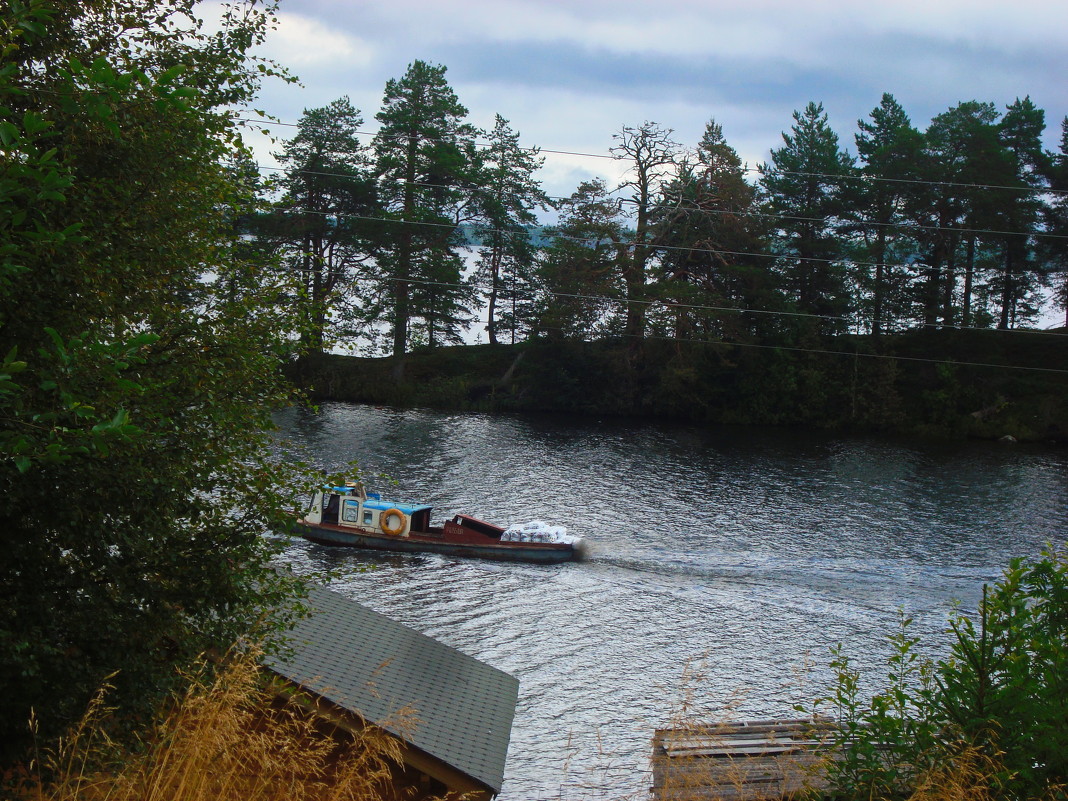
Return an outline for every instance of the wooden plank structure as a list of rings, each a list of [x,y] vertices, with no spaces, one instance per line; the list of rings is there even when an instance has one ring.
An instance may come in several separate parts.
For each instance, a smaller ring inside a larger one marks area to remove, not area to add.
[[[833,755],[827,743],[835,724],[824,718],[761,720],[724,723],[720,725],[656,730],[652,743],[653,801],[760,801],[789,798],[805,792],[823,793],[827,788],[824,766]]]

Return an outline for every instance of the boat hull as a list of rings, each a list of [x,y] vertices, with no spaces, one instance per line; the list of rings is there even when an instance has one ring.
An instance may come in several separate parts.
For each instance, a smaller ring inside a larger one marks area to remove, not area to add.
[[[458,542],[443,536],[422,536],[416,531],[406,537],[388,536],[327,524],[318,524],[301,521],[296,524],[298,534],[307,539],[321,544],[397,552],[419,553],[426,552],[452,556],[546,564],[556,564],[578,559],[578,552],[570,545],[547,543],[501,543],[490,540],[484,543],[466,541]]]

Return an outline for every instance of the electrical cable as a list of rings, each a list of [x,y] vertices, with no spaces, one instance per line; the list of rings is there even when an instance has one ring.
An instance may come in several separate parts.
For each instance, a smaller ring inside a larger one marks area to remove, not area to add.
[[[725,313],[760,315],[829,321],[850,324],[854,323],[853,318],[839,315],[828,315],[780,310],[757,309],[697,304],[677,303],[660,299],[648,300],[621,298],[599,295],[557,292],[550,290],[542,290],[543,293],[552,297],[626,306],[631,304],[649,307],[660,304],[667,308]],[[1068,337],[1068,332],[1063,333],[1056,331],[1039,331],[1012,328],[1006,329],[993,329],[976,326],[953,325],[942,323],[920,323],[919,328],[939,330],[989,331],[993,330],[1005,334],[1014,333],[1031,334],[1049,337]],[[454,289],[461,289],[465,287],[464,282],[444,282],[413,278],[404,279],[403,283],[427,286],[438,286]],[[385,278],[361,279],[357,280],[398,283],[401,279],[386,277]],[[445,227],[444,224],[415,223]]]
[[[858,228],[877,228],[882,227],[901,230],[917,230],[963,234],[981,234],[997,236],[1020,236],[1047,239],[1068,239],[1068,234],[1059,234],[1040,231],[1011,231],[967,228],[952,226],[933,226],[910,223],[884,223],[868,221],[848,221],[829,224],[829,230],[836,231]],[[714,215],[763,218],[773,220],[786,220],[799,222],[828,223],[827,218],[797,216],[756,211],[738,212],[719,209],[703,209],[698,206],[686,207],[690,211],[708,216]],[[476,193],[492,191],[481,187],[465,187],[418,181],[411,181],[413,185],[430,189],[450,189],[455,191]],[[307,175],[334,178],[352,178],[352,175],[314,170],[295,170],[286,174]],[[654,203],[647,207],[649,211],[664,209],[679,209],[683,206],[678,203]],[[262,171],[287,172],[285,168],[256,164],[257,169]],[[563,201],[569,198],[559,196],[545,196],[551,201]],[[625,198],[618,198],[617,203],[638,203]],[[393,180],[401,184],[409,182],[399,178]]]
[[[640,246],[648,247],[652,251],[661,251],[742,257],[766,260],[788,259],[806,263],[839,264],[845,263],[857,267],[869,267],[888,266],[888,262],[874,262],[846,259],[836,259],[820,257],[805,257],[788,253],[764,253],[712,248],[704,248],[663,245],[648,243],[603,240],[589,237],[572,237],[553,233],[551,238],[577,242],[581,244],[593,242],[597,246],[603,244],[614,248]],[[468,221],[445,222],[432,222],[360,215],[345,213],[331,213],[300,209],[286,210],[299,214],[309,214],[330,217],[454,229],[461,224],[469,224]],[[519,232],[504,229],[488,229],[485,234],[514,234]],[[552,229],[552,226],[538,226],[539,233]],[[921,269],[928,265],[920,265]]]
[[[1036,192],[1044,194],[1064,195],[1068,196],[1068,190],[1060,190],[1047,187],[1013,186],[994,184],[979,184],[962,182],[893,178],[860,174],[856,175],[782,170],[774,169],[767,171],[764,167],[742,167],[743,171],[764,174],[770,172],[775,174],[838,180],[859,180],[875,182],[884,182],[988,190],[1002,190],[1020,192]],[[537,154],[544,153],[621,161],[620,157],[609,154],[550,149],[538,147],[522,147],[518,149]],[[235,116],[234,121],[255,124],[263,124],[290,127],[300,127],[298,123],[287,123],[275,120],[256,120]],[[379,136],[381,132],[363,131],[352,131],[357,135],[375,137]],[[472,143],[477,147],[489,147],[490,143],[476,141]],[[420,137],[432,141],[448,141],[437,137]],[[398,140],[403,138],[397,135]]]
[[[639,341],[648,340],[702,345],[716,347],[732,347],[863,358],[956,366],[1014,370],[1060,374],[1068,374],[1068,369],[968,361],[852,351],[844,351],[783,345],[716,340],[670,337],[658,335],[624,335],[613,335],[617,338],[627,338]],[[422,285],[455,286],[446,282],[436,282],[408,279],[405,283]],[[555,297],[576,298],[589,298],[587,296],[564,293],[546,293]],[[823,319],[842,319],[817,315],[796,314],[796,316],[815,317]],[[488,320],[470,320],[469,325],[484,323],[488,325]],[[743,313],[749,313],[755,311],[744,309],[723,309]],[[955,330],[992,330],[988,329],[966,329],[962,327],[949,326]],[[602,299],[627,303],[626,299]],[[1052,332],[1029,331],[1033,334],[1047,334]],[[715,308],[709,307],[693,306],[685,308]],[[549,330],[563,331],[562,327]],[[765,312],[773,315],[777,312]]]

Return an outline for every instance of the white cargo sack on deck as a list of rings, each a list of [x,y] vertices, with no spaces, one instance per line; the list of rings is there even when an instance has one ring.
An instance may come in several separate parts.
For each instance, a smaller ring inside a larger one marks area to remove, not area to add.
[[[501,541],[508,542],[533,542],[563,544],[573,544],[578,538],[568,535],[565,526],[549,525],[542,521],[535,520],[524,524],[511,526],[501,535]]]

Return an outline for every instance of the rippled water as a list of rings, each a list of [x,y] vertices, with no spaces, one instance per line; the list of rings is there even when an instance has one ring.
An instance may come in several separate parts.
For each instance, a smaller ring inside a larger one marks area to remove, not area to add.
[[[840,641],[861,668],[874,675],[885,658],[884,641],[903,607],[932,654],[944,646],[945,618],[954,600],[974,608],[983,584],[996,578],[1011,556],[1031,555],[1068,534],[1068,454],[1062,451],[981,443],[946,446],[742,429],[716,429],[552,417],[468,415],[326,403],[318,416],[294,408],[280,418],[284,433],[322,466],[335,469],[356,458],[365,472],[388,474],[400,483],[386,495],[434,504],[438,520],[460,511],[505,524],[541,518],[587,536],[592,549],[588,561],[551,567],[494,563],[432,556],[376,555],[294,541],[286,554],[297,570],[337,570],[333,589],[518,677],[521,687],[501,799],[645,797],[651,732],[670,721],[684,700],[706,716],[790,716],[792,704],[813,698],[827,679],[828,648]]]

